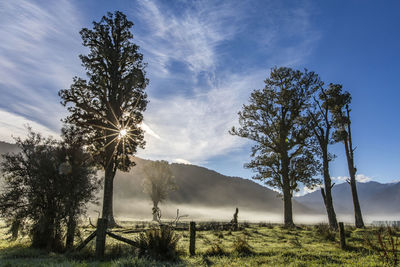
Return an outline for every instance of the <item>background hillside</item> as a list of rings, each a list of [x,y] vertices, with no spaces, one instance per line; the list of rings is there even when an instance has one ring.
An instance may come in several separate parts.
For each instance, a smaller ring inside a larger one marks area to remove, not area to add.
[[[235,208],[239,207],[240,218],[251,220],[280,221],[283,209],[283,203],[277,192],[250,180],[237,177],[229,177],[208,169],[198,166],[172,163],[171,168],[179,188],[170,194],[168,201],[161,206],[164,218],[173,217],[179,207],[181,214],[189,214],[190,218],[203,219],[230,220]],[[144,177],[143,167],[151,161],[138,158],[134,158],[137,165],[128,172],[117,172],[114,184],[114,208],[116,217],[145,219],[151,217],[151,203],[148,197],[143,191],[142,185]],[[376,182],[358,183],[359,198],[364,215],[380,215],[384,216],[400,214],[400,183],[383,184]],[[325,210],[321,196],[320,189],[304,196],[294,198],[293,204],[295,216],[303,215],[307,216],[321,214],[320,218],[325,219]],[[334,205],[337,215],[351,215],[353,211],[350,188],[347,183],[334,185],[333,192]],[[16,145],[0,142],[0,154],[17,151]],[[99,211],[100,207],[90,206],[91,211]],[[101,192],[98,199],[102,199]]]
[[[281,199],[276,192],[254,182],[249,180],[237,177],[228,177],[211,170],[201,167],[193,165],[178,164],[172,163],[171,168],[177,184],[178,189],[170,194],[168,206],[184,207],[188,206],[207,209],[223,208],[231,217],[235,208],[239,207],[240,211],[244,211],[256,213],[282,213],[283,208],[283,204]],[[115,208],[117,212],[127,212],[125,203],[140,202],[144,201],[150,203],[147,196],[143,192],[142,184],[144,176],[143,171],[143,167],[151,161],[135,158],[136,166],[132,168],[130,172],[125,173],[121,172],[117,173],[114,186],[115,190]],[[294,201],[293,204],[295,213],[307,214],[313,211],[305,206]],[[194,208],[189,208],[188,212],[193,211]],[[207,215],[211,217],[212,213]]]
[[[361,207],[364,214],[372,214],[379,215],[396,214],[400,214],[400,207],[398,203],[400,203],[400,183],[393,183],[383,184],[371,181],[366,183],[357,183],[358,194]],[[338,213],[347,214],[352,214],[353,212],[352,197],[350,187],[347,183],[343,183],[334,186],[332,190],[335,211]],[[320,213],[324,212],[325,210],[320,190],[316,191],[294,199]]]

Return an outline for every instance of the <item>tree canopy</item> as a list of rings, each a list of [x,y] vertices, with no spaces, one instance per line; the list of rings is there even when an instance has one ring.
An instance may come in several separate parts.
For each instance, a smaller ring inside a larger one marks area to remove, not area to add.
[[[238,113],[240,128],[232,127],[231,134],[246,138],[255,142],[252,148],[252,160],[244,166],[253,169],[257,174],[252,178],[264,181],[269,186],[282,190],[285,206],[285,224],[293,225],[291,199],[293,192],[298,190],[299,183],[312,188],[318,181],[315,176],[319,166],[312,153],[310,144],[312,132],[310,127],[310,119],[306,111],[310,103],[311,97],[322,84],[317,74],[313,72],[295,70],[283,67],[275,68],[271,70],[270,77],[265,80],[265,88],[258,90],[254,90],[251,94],[248,104]]]
[[[81,145],[68,139],[59,142],[49,138],[44,138],[40,135],[29,130],[29,136],[23,140],[17,137],[16,142],[20,152],[4,155],[0,167],[5,181],[0,196],[0,214],[10,226],[14,227],[13,231],[18,231],[27,228],[32,238],[32,246],[54,250],[62,249],[62,238],[63,226],[67,225],[69,220],[75,220],[86,211],[85,206],[89,201],[95,201],[95,194],[99,188],[99,183],[90,156],[82,150]]]

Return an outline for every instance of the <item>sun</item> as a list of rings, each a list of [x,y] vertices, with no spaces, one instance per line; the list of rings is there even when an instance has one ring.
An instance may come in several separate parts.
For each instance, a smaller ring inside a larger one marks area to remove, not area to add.
[[[125,138],[126,137],[128,133],[128,129],[126,128],[122,128],[119,132],[118,138],[121,139]]]

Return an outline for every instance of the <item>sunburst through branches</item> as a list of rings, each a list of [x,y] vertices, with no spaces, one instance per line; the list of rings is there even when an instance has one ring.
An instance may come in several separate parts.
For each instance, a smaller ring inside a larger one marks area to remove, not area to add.
[[[141,128],[140,130],[141,119],[136,118],[135,115],[128,112],[120,112],[121,116],[117,116],[112,107],[109,107],[109,111],[110,110],[115,122],[112,121],[103,116],[102,117],[106,123],[106,125],[90,124],[90,126],[102,129],[102,134],[92,139],[93,142],[103,140],[104,144],[101,150],[105,150],[110,145],[114,147],[113,156],[108,160],[111,161],[113,157],[122,156],[122,164],[125,165],[128,150],[132,150],[132,146],[136,145],[137,141],[134,140],[141,134]],[[139,101],[136,101],[135,109]],[[110,163],[108,161],[107,165]]]

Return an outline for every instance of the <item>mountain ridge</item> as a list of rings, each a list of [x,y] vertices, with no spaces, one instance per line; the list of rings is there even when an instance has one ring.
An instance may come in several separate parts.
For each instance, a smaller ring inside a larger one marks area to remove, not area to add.
[[[235,176],[227,176],[202,166],[177,163],[170,163],[171,169],[178,185],[178,189],[170,194],[167,202],[162,205],[171,207],[169,214],[173,207],[202,207],[206,210],[213,208],[220,208],[234,210],[237,206],[241,210],[250,211],[258,213],[268,213],[283,214],[283,202],[277,192],[251,180]],[[144,213],[141,209],[146,209],[145,214],[152,207],[149,198],[144,192],[142,185],[144,176],[143,167],[152,160],[135,157],[136,166],[132,167],[129,172],[117,172],[114,184],[114,207],[117,214],[132,214],[136,215]],[[357,183],[360,202],[363,214],[400,214],[400,206],[396,205],[400,200],[400,182],[394,183],[382,183],[374,181],[364,183]],[[319,214],[323,215],[326,213],[320,190],[302,196],[293,198],[293,209],[295,214]],[[332,192],[335,210],[338,215],[345,214],[353,214],[353,209],[350,186],[345,183],[334,185]],[[17,151],[17,145],[0,141],[0,154]]]

